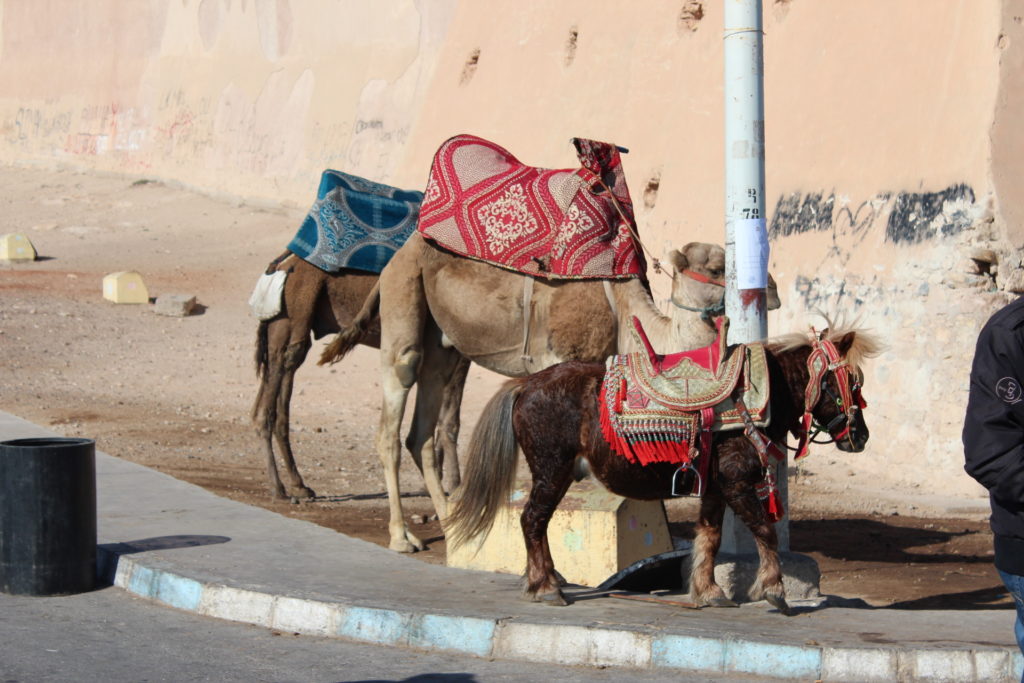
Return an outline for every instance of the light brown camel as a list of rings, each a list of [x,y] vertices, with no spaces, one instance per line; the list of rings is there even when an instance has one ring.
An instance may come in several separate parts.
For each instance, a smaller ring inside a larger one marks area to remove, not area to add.
[[[697,348],[713,342],[716,330],[701,310],[722,302],[725,255],[722,246],[694,242],[671,254],[672,282],[670,315],[662,315],[641,280],[537,280],[488,264],[451,254],[426,242],[419,233],[414,233],[383,270],[378,284],[347,333],[339,335],[323,352],[320,363],[339,361],[357,340],[361,329],[380,309],[383,402],[376,444],[384,469],[390,505],[390,549],[406,553],[425,547],[410,531],[403,518],[397,474],[400,454],[399,431],[409,390],[418,381],[416,412],[417,433],[408,435],[414,455],[419,449],[426,486],[438,515],[444,519],[447,505],[430,437],[440,409],[441,385],[436,378],[445,376],[461,355],[499,374],[517,378],[566,360],[602,361],[610,355],[635,350],[628,322],[637,315],[655,348],[663,352]],[[424,331],[435,324],[443,333],[442,347],[424,343]],[[770,282],[767,307],[779,307],[777,291]]]
[[[304,361],[314,339],[336,333],[349,326],[378,280],[378,275],[350,270],[334,274],[328,273],[296,256],[287,254],[268,266],[268,273],[278,270],[289,272],[284,288],[282,311],[277,317],[259,323],[255,357],[259,386],[251,415],[261,441],[266,461],[271,495],[277,499],[314,497],[315,493],[304,482],[296,466],[290,441],[290,405],[295,373]],[[438,458],[446,461],[446,486],[449,491],[459,486],[460,478],[456,446],[460,422],[461,396],[470,361],[463,359],[456,367],[444,390],[444,400],[437,428]],[[380,334],[379,319],[375,318],[365,324],[357,342],[379,349]],[[289,486],[287,491],[279,477],[274,452],[275,439]]]

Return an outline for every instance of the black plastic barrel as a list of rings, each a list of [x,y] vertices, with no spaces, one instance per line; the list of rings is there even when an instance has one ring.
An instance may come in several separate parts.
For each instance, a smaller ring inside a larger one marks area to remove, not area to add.
[[[96,582],[96,513],[95,446],[93,440],[77,438],[31,438],[0,442],[0,592],[17,595],[58,595],[92,591]]]

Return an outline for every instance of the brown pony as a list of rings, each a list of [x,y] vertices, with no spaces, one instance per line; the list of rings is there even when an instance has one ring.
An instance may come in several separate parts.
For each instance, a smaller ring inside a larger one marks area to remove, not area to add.
[[[515,485],[517,447],[522,449],[532,474],[532,489],[520,519],[527,550],[526,595],[534,600],[556,605],[566,605],[545,536],[550,518],[572,482],[576,457],[585,457],[594,476],[612,492],[632,499],[653,500],[671,497],[678,465],[661,461],[639,466],[612,451],[601,430],[599,400],[605,364],[572,361],[555,365],[533,375],[507,381],[486,406],[473,433],[461,487],[456,494],[452,513],[445,524],[449,542],[458,544],[487,531]],[[828,433],[840,451],[861,452],[868,438],[860,397],[861,361],[880,352],[880,345],[863,331],[827,330],[820,335],[790,335],[764,344],[770,382],[770,422],[762,431],[775,446],[784,449],[788,433],[800,437],[803,446],[812,423]],[[714,580],[714,559],[720,545],[724,511],[727,504],[753,533],[761,560],[753,595],[759,595],[783,612],[788,613],[778,556],[776,532],[756,491],[766,472],[760,455],[743,430],[714,433],[696,533],[690,581],[691,596],[699,605],[734,606]]]

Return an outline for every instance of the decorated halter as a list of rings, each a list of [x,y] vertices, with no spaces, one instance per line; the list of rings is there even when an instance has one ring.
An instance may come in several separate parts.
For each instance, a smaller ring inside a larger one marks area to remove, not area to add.
[[[701,313],[701,317],[705,322],[709,322],[714,318],[721,315],[725,312],[725,282],[721,279],[714,279],[701,273],[687,269],[679,273],[696,281],[721,287],[723,288],[722,298],[717,303],[704,307],[692,307],[682,304],[675,300],[674,296],[670,298],[671,303],[677,307],[689,311]]]
[[[859,382],[851,381],[851,374],[848,361],[840,355],[834,344],[813,328],[810,334],[812,349],[807,361],[809,379],[805,391],[805,407],[797,449],[796,460],[805,457],[808,453],[809,442],[813,441],[813,436],[810,432],[813,420],[812,410],[818,403],[824,391],[836,403],[842,412],[824,426],[815,424],[815,434],[824,430],[831,436],[834,443],[850,437],[850,433],[856,411],[866,409],[866,403],[861,395]],[[835,396],[825,384],[825,377],[828,372],[835,374],[840,396]],[[845,420],[845,426],[839,434],[832,436],[832,430]]]

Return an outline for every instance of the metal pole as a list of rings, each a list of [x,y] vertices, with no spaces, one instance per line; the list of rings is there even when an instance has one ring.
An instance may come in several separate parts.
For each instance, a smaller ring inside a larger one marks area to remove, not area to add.
[[[726,313],[730,321],[728,340],[730,344],[760,341],[767,337],[766,300],[768,248],[765,205],[765,139],[763,93],[763,57],[762,0],[724,0],[724,13],[725,196],[726,264]],[[737,523],[731,511],[727,511],[722,546],[723,552],[740,553],[757,552],[753,537],[742,523]],[[788,519],[783,518],[776,527],[779,537],[779,550],[789,550]],[[785,462],[777,474],[783,500],[786,504]]]

